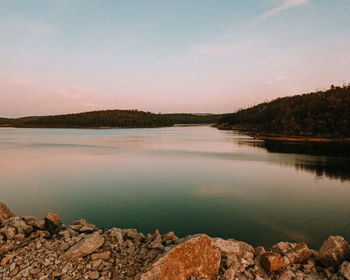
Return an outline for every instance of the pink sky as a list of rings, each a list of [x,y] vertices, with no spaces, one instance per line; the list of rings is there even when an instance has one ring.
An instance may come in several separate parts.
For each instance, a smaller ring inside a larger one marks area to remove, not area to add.
[[[54,114],[106,109],[136,109],[154,112],[209,112],[218,113],[229,112],[281,96],[292,95],[327,88],[332,84],[340,85],[350,82],[350,37],[349,2],[341,0],[335,4],[311,0],[253,0],[242,3],[225,1],[216,4],[211,1],[193,1],[165,2],[161,5],[148,6],[132,3],[90,3],[82,7],[69,1],[18,3],[7,1],[0,3],[0,116],[7,117]]]

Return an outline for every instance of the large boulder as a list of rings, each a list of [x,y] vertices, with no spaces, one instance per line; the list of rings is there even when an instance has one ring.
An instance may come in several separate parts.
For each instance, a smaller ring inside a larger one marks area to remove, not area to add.
[[[191,277],[195,277],[201,279],[213,279],[218,274],[221,258],[220,252],[212,239],[205,235],[201,235],[190,239],[174,248],[152,265],[147,272],[141,275],[141,280],[154,280],[158,279],[167,280],[186,280]]]
[[[105,240],[105,239],[99,232],[95,232],[92,234],[88,235],[73,246],[60,257],[65,258],[70,258],[74,259],[88,255],[95,252],[96,250],[102,246]]]
[[[4,203],[0,202],[0,224],[1,224],[7,219],[11,217],[14,217],[15,216],[11,211]]]
[[[348,260],[350,259],[350,247],[346,240],[343,237],[339,236],[331,236],[325,241],[324,241],[319,251],[319,256],[318,254],[317,260],[327,267],[330,266],[334,266],[338,267],[343,261]]]

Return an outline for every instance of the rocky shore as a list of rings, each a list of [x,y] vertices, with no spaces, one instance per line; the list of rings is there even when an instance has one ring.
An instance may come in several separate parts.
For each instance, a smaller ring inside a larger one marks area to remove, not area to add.
[[[160,280],[248,279],[258,280],[263,279],[350,279],[350,246],[341,236],[332,236],[325,240],[318,252],[311,249],[304,243],[279,242],[268,250],[260,246],[255,248],[244,242],[231,239],[211,238],[204,234],[200,234],[178,239],[173,232],[162,234],[157,230],[152,234],[143,235],[134,229],[122,229],[116,228],[100,229],[82,219],[68,226],[62,224],[59,215],[50,212],[43,218],[28,216],[15,216],[7,206],[0,202],[0,280],[19,279],[63,279],[117,279]]]

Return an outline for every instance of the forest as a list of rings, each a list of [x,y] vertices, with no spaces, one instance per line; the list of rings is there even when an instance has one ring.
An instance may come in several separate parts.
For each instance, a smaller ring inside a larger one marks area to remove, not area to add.
[[[287,97],[278,98],[272,101],[263,103],[246,109],[241,109],[234,113],[224,115],[218,121],[218,128],[223,129],[231,129],[235,128],[248,130],[265,135],[280,136],[298,136],[332,138],[346,138],[350,137],[350,84],[342,87],[332,85],[328,90],[315,92]]]
[[[24,127],[65,128],[89,128],[112,127],[134,128],[155,127],[160,127],[171,126],[175,124],[191,124],[216,123],[221,116],[221,115],[201,114],[157,114],[135,110],[105,110],[103,111],[96,111],[80,113],[48,116],[35,116],[12,119],[6,118],[0,118],[0,126]]]

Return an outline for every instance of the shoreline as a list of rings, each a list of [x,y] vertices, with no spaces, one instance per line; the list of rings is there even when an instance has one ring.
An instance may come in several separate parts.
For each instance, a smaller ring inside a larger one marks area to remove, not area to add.
[[[258,140],[266,140],[283,142],[314,143],[350,143],[350,138],[333,138],[306,136],[285,135],[271,134],[266,134],[258,132],[256,126],[242,125],[235,125],[222,124],[213,126],[220,130],[234,130],[239,131],[252,137]]]
[[[105,279],[165,280],[211,279],[216,280],[253,279],[257,280],[268,279],[350,279],[350,246],[341,236],[332,236],[325,240],[318,251],[309,248],[306,243],[278,242],[269,249],[259,246],[255,248],[247,243],[232,239],[212,238],[204,234],[197,234],[179,238],[172,232],[162,234],[157,230],[152,234],[143,235],[134,229],[109,228],[101,229],[83,219],[78,220],[67,226],[62,224],[60,217],[54,213],[47,213],[44,218],[29,216],[15,216],[7,206],[0,202],[0,278],[4,280],[15,279],[39,280],[58,279]]]

